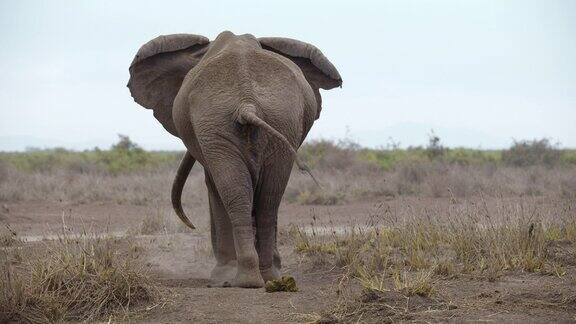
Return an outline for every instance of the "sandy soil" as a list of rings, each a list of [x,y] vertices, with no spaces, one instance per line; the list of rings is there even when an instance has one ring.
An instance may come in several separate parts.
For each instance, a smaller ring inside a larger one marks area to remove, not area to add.
[[[188,233],[135,236],[139,244],[144,247],[141,257],[142,262],[162,288],[169,293],[167,301],[156,306],[140,317],[140,321],[153,323],[196,322],[219,323],[268,323],[305,322],[317,319],[338,301],[337,289],[338,271],[314,266],[295,253],[288,239],[280,239],[285,273],[296,277],[300,292],[268,294],[261,289],[252,290],[232,288],[206,288],[207,281],[213,262],[207,228],[207,207],[200,204],[184,206],[198,218],[193,221],[201,227],[197,232]],[[510,274],[492,283],[462,276],[437,282],[438,293],[434,298],[423,300],[390,295],[390,302],[418,311],[408,316],[404,320],[435,322],[485,321],[498,322],[576,322],[576,260],[562,277],[520,273]],[[0,222],[7,224],[21,236],[36,236],[61,227],[64,221],[69,231],[76,231],[84,226],[97,230],[121,233],[137,227],[145,215],[170,206],[142,206],[99,203],[74,205],[58,202],[7,203],[0,207]],[[347,225],[370,224],[377,213],[386,208],[398,209],[407,204],[428,204],[427,200],[420,198],[377,199],[334,206],[305,206],[286,204],[280,208],[280,230],[286,230],[292,225]],[[368,322],[387,321],[386,316],[366,318]],[[447,199],[435,199],[435,205],[448,203]]]

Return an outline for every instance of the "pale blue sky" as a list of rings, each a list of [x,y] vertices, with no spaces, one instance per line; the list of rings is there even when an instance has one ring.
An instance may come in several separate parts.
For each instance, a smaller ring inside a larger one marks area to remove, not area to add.
[[[447,145],[489,148],[506,147],[515,139],[548,137],[568,147],[576,147],[576,1],[527,0],[393,1],[202,1],[2,1],[0,5],[0,150],[22,149],[26,146],[108,147],[115,140],[117,133],[125,134],[149,149],[180,149],[184,147],[154,120],[150,112],[134,103],[126,87],[129,63],[140,46],[157,35],[175,33],[202,34],[212,39],[222,30],[265,36],[285,36],[312,43],[321,49],[337,67],[344,80],[343,88],[323,92],[324,106],[321,118],[314,126],[309,138],[341,138],[347,135],[367,146],[386,145],[390,136],[404,146],[426,144],[428,130],[433,128]]]

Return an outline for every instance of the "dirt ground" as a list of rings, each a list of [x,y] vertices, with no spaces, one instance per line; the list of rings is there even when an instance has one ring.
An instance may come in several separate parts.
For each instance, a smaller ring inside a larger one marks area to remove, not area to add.
[[[167,295],[164,301],[150,307],[146,313],[137,315],[137,321],[153,323],[195,322],[218,323],[275,323],[308,322],[318,320],[331,321],[323,315],[338,303],[340,297],[338,288],[339,270],[313,265],[297,253],[286,234],[290,226],[329,226],[370,225],[375,214],[384,209],[399,209],[408,204],[427,204],[434,200],[432,205],[448,204],[450,200],[443,198],[385,198],[330,206],[305,206],[285,203],[280,210],[280,248],[283,259],[283,272],[295,277],[300,291],[293,293],[266,293],[263,289],[207,288],[209,273],[213,265],[209,240],[207,206],[201,203],[184,206],[195,217],[194,222],[200,228],[195,232],[186,233],[130,236],[144,249],[139,259]],[[572,260],[562,276],[522,273],[508,274],[492,282],[464,276],[434,282],[438,292],[431,298],[399,296],[390,292],[388,304],[407,311],[403,321],[446,322],[520,322],[535,323],[576,321],[576,260]],[[93,230],[111,232],[121,236],[138,226],[146,215],[162,210],[170,210],[169,206],[153,206],[106,203],[70,204],[60,202],[5,203],[0,208],[0,222],[9,225],[21,238],[34,240],[48,232],[60,229],[64,223],[67,231],[74,232],[87,227]],[[392,318],[382,312],[360,320],[368,322],[385,322]],[[554,201],[541,200],[541,204],[548,204],[554,210]]]

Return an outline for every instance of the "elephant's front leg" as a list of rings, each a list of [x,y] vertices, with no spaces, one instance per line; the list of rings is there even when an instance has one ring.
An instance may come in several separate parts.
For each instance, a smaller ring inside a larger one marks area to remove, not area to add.
[[[213,253],[216,259],[217,263],[211,273],[211,286],[218,287],[230,286],[236,274],[237,270],[236,252],[235,250],[231,223],[209,173],[205,171],[205,179],[208,193],[210,210],[211,238]]]

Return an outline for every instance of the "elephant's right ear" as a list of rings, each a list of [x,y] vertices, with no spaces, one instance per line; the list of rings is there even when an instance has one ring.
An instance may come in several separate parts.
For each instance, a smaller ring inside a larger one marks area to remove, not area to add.
[[[174,135],[178,136],[172,117],[172,110],[173,102],[187,73],[200,61],[207,49],[209,41],[206,37],[190,34],[175,34],[156,37],[142,46],[137,53],[129,68],[130,79],[127,85],[135,101],[147,109],[153,109],[155,117],[167,131]]]

